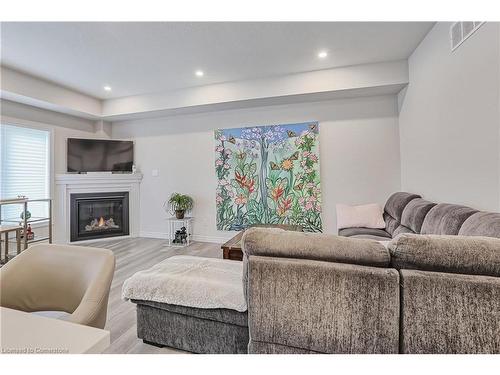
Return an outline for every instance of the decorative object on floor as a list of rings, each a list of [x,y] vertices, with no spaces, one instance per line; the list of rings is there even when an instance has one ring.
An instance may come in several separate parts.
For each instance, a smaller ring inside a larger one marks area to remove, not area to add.
[[[177,219],[183,219],[186,212],[190,212],[193,207],[193,200],[190,196],[178,193],[173,193],[165,204],[166,207],[170,213],[175,215]]]
[[[215,129],[215,151],[216,155],[215,166],[218,183],[216,198],[217,210],[217,230],[242,230],[254,224],[283,224],[300,225],[307,231],[317,232],[322,231],[319,151],[319,124],[315,122],[293,124],[260,126],[231,129]]]
[[[167,235],[168,241],[168,246],[180,247],[189,246],[190,244],[190,239],[192,232],[192,217],[185,217],[182,219],[177,219],[176,217],[167,218],[168,226],[168,231]]]

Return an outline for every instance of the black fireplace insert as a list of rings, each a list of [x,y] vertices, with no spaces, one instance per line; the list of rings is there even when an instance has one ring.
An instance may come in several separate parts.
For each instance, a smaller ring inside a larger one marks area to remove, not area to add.
[[[70,238],[72,242],[84,240],[129,235],[129,192],[107,192],[105,193],[87,193],[71,194],[70,199]]]

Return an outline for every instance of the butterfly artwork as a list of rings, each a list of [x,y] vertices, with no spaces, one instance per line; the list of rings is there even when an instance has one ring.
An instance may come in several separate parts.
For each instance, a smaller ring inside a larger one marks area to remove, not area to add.
[[[304,231],[322,232],[321,204],[320,157],[319,151],[320,129],[318,122],[304,122],[289,124],[276,124],[215,130],[215,170],[217,183],[216,190],[216,225],[218,230],[229,231],[239,231],[255,224],[284,224],[301,226]]]

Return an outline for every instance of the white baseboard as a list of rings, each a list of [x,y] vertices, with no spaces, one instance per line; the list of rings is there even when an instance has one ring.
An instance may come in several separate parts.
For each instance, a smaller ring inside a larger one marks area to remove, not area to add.
[[[205,242],[222,244],[226,242],[236,234],[228,234],[228,237],[207,236],[201,235],[192,235],[191,240],[199,242]],[[139,236],[142,237],[149,238],[168,239],[168,234],[161,232],[155,232],[141,231]]]

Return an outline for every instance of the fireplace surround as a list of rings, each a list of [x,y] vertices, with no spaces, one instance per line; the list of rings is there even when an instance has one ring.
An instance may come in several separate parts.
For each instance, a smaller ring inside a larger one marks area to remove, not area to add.
[[[64,244],[67,243],[76,243],[71,238],[71,197],[76,194],[84,194],[84,193],[101,195],[101,193],[128,193],[128,209],[129,233],[128,237],[138,237],[140,232],[140,187],[143,176],[139,173],[125,174],[56,174],[55,179],[54,222],[54,243]],[[113,240],[120,237],[112,236],[107,239]],[[102,236],[98,238],[106,239]]]
[[[77,241],[100,238],[129,235],[129,192],[105,192],[97,193],[87,193],[71,194],[70,199],[70,241]]]

